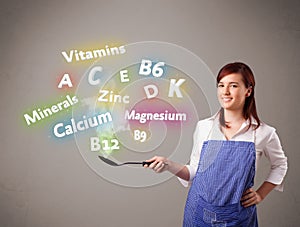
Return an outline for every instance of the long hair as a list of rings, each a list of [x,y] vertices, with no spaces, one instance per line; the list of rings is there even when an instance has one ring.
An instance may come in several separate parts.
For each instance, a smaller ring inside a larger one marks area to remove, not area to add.
[[[248,88],[252,87],[252,91],[250,95],[251,96],[246,97],[245,102],[243,109],[243,116],[246,120],[250,119],[250,123],[248,129],[250,128],[251,124],[251,116],[256,120],[258,124],[255,128],[256,130],[261,124],[261,122],[259,118],[257,113],[255,99],[254,95],[255,81],[253,73],[249,66],[241,62],[233,62],[235,63],[230,63],[222,67],[219,72],[217,78],[217,84],[219,83],[222,78],[230,74],[236,73],[241,75],[243,79],[244,85]],[[221,108],[220,113],[220,123],[223,127],[227,127],[224,116],[224,110],[225,109]]]

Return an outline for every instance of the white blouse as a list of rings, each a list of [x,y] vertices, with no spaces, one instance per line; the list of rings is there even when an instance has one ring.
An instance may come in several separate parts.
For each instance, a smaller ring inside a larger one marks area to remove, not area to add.
[[[248,129],[250,121],[248,120],[243,123],[238,131],[230,140],[237,141],[244,141],[255,142],[256,152],[256,165],[261,158],[264,154],[270,162],[271,166],[269,173],[265,181],[278,185],[275,188],[276,190],[283,191],[283,185],[282,183],[287,171],[287,158],[284,153],[278,136],[274,128],[262,122],[261,123],[260,127],[255,130],[253,126]],[[193,142],[193,147],[192,152],[190,158],[190,164],[185,166],[189,169],[190,177],[189,182],[179,178],[180,182],[186,187],[191,184],[192,181],[195,176],[198,166],[201,151],[203,142],[209,139],[212,128],[215,125],[214,122],[219,122],[219,114],[218,113],[213,116],[209,118],[202,120],[198,122],[194,133]],[[214,134],[214,139],[225,140],[227,139],[221,131],[219,123],[217,125],[220,133]],[[251,124],[254,126],[258,125],[255,119],[251,118]],[[253,134],[255,136],[253,139]]]

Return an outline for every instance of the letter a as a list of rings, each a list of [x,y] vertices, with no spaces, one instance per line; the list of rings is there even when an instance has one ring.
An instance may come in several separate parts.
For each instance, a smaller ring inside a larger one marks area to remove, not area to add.
[[[63,85],[67,85],[69,87],[73,87],[70,77],[68,73],[65,73],[63,77],[58,85],[58,88],[62,88]]]

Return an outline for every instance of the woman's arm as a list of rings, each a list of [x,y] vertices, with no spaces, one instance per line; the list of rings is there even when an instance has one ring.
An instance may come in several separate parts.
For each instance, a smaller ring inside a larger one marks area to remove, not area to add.
[[[276,185],[266,181],[259,187],[260,188],[256,191],[251,188],[245,191],[241,199],[242,204],[244,207],[248,207],[252,205],[258,204],[273,190],[276,186]]]
[[[210,117],[212,118],[202,120],[198,122],[193,135],[193,147],[192,152],[190,158],[190,162],[187,166],[172,161],[164,157],[156,156],[146,161],[153,162],[150,166],[146,165],[143,167],[152,169],[156,172],[159,173],[167,170],[185,181],[190,182],[195,176],[198,165],[200,159],[200,155],[201,149],[203,142],[207,139],[213,124],[214,117]],[[181,182],[185,187],[189,186],[181,181]]]
[[[262,148],[264,152],[265,155],[269,161],[271,166],[270,169],[269,173],[265,181],[276,185],[275,190],[277,190],[282,191],[283,187],[282,183],[287,172],[288,167],[287,158],[284,152],[279,138],[276,132],[275,128],[269,127],[271,129],[266,129],[266,134],[270,134],[267,137],[267,141],[263,142],[266,144],[262,144]]]
[[[164,157],[156,156],[148,160],[145,161],[150,162],[154,162],[149,165],[150,166],[146,165],[143,167],[148,168],[155,170],[154,171],[158,173],[168,170],[166,171],[168,171],[172,173],[178,177],[184,180],[189,181],[190,177],[189,171],[187,167],[183,165],[172,161]]]
[[[256,191],[251,188],[245,191],[241,199],[242,205],[246,207],[256,204],[258,204],[275,188],[277,190],[282,183],[283,179],[286,174],[287,170],[287,158],[284,153],[278,136],[276,133],[275,128],[265,125],[258,128],[257,132],[260,138],[267,137],[266,141],[262,145],[264,152],[269,161],[270,161],[271,167],[269,175],[263,184],[259,187],[257,191]]]

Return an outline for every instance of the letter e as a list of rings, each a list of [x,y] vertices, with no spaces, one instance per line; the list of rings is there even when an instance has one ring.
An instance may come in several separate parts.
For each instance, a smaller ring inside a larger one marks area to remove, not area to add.
[[[129,70],[124,70],[120,71],[120,78],[122,83],[127,82],[129,82],[128,73],[127,75],[128,71]]]

